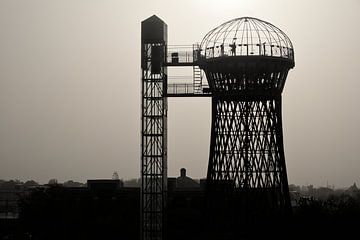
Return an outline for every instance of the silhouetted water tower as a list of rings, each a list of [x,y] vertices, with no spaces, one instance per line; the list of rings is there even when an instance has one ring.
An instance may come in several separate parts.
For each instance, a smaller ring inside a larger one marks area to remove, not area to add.
[[[212,97],[212,121],[210,151],[207,178],[208,213],[211,226],[206,230],[210,232],[208,239],[239,239],[241,233],[273,226],[280,219],[284,219],[291,211],[283,145],[281,106],[281,95],[289,69],[294,68],[294,54],[291,41],[281,30],[269,23],[255,18],[245,17],[229,21],[210,31],[203,39],[200,46],[196,44],[189,47],[181,45],[167,45],[167,24],[155,15],[143,21],[141,29],[142,106],[141,129],[141,239],[160,240],[166,238],[167,164],[167,97]],[[167,67],[192,67],[192,83],[184,82],[181,76],[179,83],[169,81],[173,76],[168,76]],[[201,69],[205,72],[208,84],[203,84],[203,75]],[[277,224],[276,229],[281,231],[282,225]],[[279,235],[277,231],[270,232]]]
[[[266,225],[266,221],[270,221],[274,218],[266,218],[266,216],[286,216],[291,210],[283,144],[281,105],[281,96],[289,69],[294,68],[294,53],[292,43],[285,33],[270,23],[255,18],[243,17],[229,21],[210,31],[201,42],[201,59],[200,66],[205,72],[212,95],[212,122],[210,152],[207,178],[213,222],[215,230],[220,235],[227,232],[225,228],[234,228],[230,225],[242,223]]]

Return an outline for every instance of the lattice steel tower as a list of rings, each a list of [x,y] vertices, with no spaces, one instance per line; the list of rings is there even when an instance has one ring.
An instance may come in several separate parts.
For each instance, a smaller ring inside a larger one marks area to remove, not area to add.
[[[208,193],[213,229],[211,236],[216,239],[224,239],[236,236],[247,227],[240,228],[239,224],[249,227],[264,226],[274,220],[274,216],[284,216],[291,211],[283,144],[281,105],[281,96],[289,69],[294,68],[294,53],[291,41],[282,31],[270,23],[255,18],[241,17],[227,22],[209,32],[200,43],[202,59],[200,66],[205,72],[212,95],[212,121],[210,151],[207,179]],[[237,227],[239,232],[234,231]]]
[[[166,96],[167,86],[167,69],[165,65],[166,57],[167,31],[167,25],[155,15],[141,22],[141,52],[142,84],[142,121],[141,136],[142,136],[141,149],[141,240],[159,240],[163,239],[164,231],[163,225],[165,216],[164,212],[166,201],[167,175],[167,100]]]
[[[249,232],[271,226],[291,213],[290,201],[287,178],[283,145],[281,106],[281,97],[288,71],[294,67],[294,53],[291,41],[281,30],[269,23],[255,18],[245,17],[229,21],[212,30],[205,36],[200,45],[193,45],[185,49],[183,45],[167,46],[167,25],[155,15],[142,22],[141,39],[142,99],[141,196],[141,240],[166,239],[167,161],[167,97],[212,97],[212,123],[209,161],[207,177],[207,188],[208,218],[210,222],[208,239],[238,239],[243,232]],[[192,67],[193,74],[191,83],[168,83],[167,67]],[[205,72],[208,84],[204,84],[202,71]]]
[[[203,89],[208,90],[208,86],[202,84],[202,76],[201,71],[198,65],[198,58],[200,53],[198,45],[185,46],[181,45],[171,46],[167,46],[167,27],[166,23],[154,15],[141,22],[141,36],[142,102],[141,157],[141,240],[159,240],[166,239],[166,212],[167,190],[167,101],[168,97],[193,97],[210,96],[210,92],[203,93]],[[167,67],[192,67],[193,74],[191,83],[168,83]]]

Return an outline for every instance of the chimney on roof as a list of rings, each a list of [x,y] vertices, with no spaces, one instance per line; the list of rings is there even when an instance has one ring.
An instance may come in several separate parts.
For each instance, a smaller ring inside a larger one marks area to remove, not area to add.
[[[180,171],[180,176],[182,177],[186,177],[186,169],[185,168],[181,168]]]

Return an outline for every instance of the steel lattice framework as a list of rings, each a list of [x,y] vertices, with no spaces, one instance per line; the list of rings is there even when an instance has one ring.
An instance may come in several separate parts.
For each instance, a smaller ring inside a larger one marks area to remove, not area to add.
[[[254,56],[258,55],[279,57],[291,59],[293,60],[293,47],[291,41],[285,33],[271,23],[250,17],[243,17],[228,21],[210,31],[204,38],[201,44],[202,51],[204,58],[211,58],[225,56],[247,56],[251,55]]]
[[[231,181],[234,188],[269,188],[273,186],[279,186],[281,190],[287,185],[285,172],[284,153],[282,148],[281,117],[281,99],[277,98],[260,100],[231,100],[224,98],[213,98],[213,110],[214,114],[213,123],[213,136],[211,146],[213,147],[211,152],[209,173],[208,177],[212,182],[227,180]],[[282,203],[285,204],[285,199],[282,199]]]
[[[282,31],[270,23],[254,18],[247,17],[234,19],[223,24],[209,32],[202,41],[199,48],[193,48],[191,53],[180,51],[171,52],[171,58],[167,52],[167,25],[155,15],[142,22],[142,57],[142,131],[141,174],[142,185],[141,190],[141,240],[165,239],[167,176],[167,97],[184,97],[207,96],[212,97],[212,123],[209,161],[207,177],[207,197],[209,220],[209,239],[236,239],[244,232],[269,226],[291,213],[291,209],[283,144],[281,105],[281,97],[288,71],[295,66],[292,42]],[[193,86],[185,87],[184,91],[176,90],[184,85],[167,85],[167,66],[193,66]],[[209,85],[204,87],[202,83],[202,74],[200,70],[204,71]]]
[[[142,136],[141,169],[141,240],[162,240],[164,233],[164,226],[167,180],[167,103],[166,92],[167,70],[164,64],[166,55],[166,24],[160,19],[154,16],[142,21],[142,106],[142,127],[141,136]]]
[[[294,57],[292,45],[289,39],[281,30],[266,22],[252,18],[239,18],[228,22],[211,31],[206,35],[201,44],[202,60],[200,67],[204,70],[212,93],[212,122],[210,151],[207,178],[207,192],[211,225],[210,239],[232,239],[247,231],[263,228],[272,224],[278,219],[282,219],[291,213],[291,209],[283,145],[281,105],[281,95],[289,69],[294,67]],[[232,49],[229,55],[224,51],[226,42],[232,48],[240,48],[240,51]],[[215,54],[216,44],[220,45],[220,54]],[[240,44],[237,37],[238,33],[242,36]],[[251,52],[256,46],[259,51],[255,52]],[[272,48],[278,48],[277,52]],[[271,47],[266,51],[267,46]]]

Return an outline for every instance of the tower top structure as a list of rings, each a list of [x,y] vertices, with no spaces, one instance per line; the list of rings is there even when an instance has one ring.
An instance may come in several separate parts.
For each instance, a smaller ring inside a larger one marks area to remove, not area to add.
[[[145,43],[166,43],[167,41],[167,24],[161,19],[158,16],[154,15],[150,17],[141,22],[141,30],[142,42]]]
[[[252,97],[259,96],[281,95],[285,82],[288,71],[295,66],[293,46],[288,36],[281,30],[270,23],[256,18],[246,17],[241,17],[226,22],[215,28],[206,34],[202,41],[200,46],[199,65],[205,72],[210,89],[212,93],[239,96],[244,94]]]
[[[236,18],[226,22],[215,28],[206,34],[202,41],[200,47],[204,58],[207,59],[230,56],[267,56],[287,59],[294,64],[294,55],[293,46],[288,36],[280,29],[268,22],[252,17],[242,17],[240,18]]]

